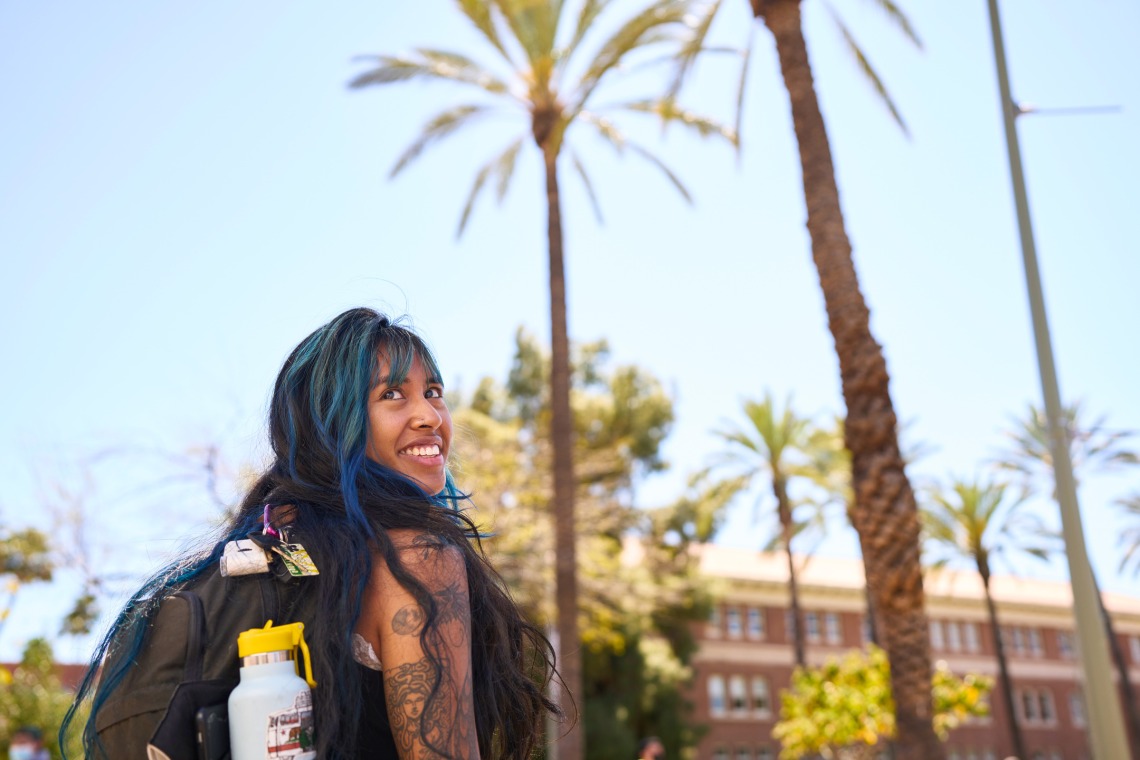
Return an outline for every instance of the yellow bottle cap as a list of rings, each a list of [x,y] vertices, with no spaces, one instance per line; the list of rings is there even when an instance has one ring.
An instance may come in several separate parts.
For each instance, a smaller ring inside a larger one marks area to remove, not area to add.
[[[305,679],[311,687],[316,685],[312,678],[311,662],[308,647],[303,635],[304,624],[300,622],[275,627],[271,619],[264,628],[250,629],[239,634],[237,642],[239,659],[254,655],[280,651],[288,652],[294,660],[295,669],[299,671],[295,649],[300,646],[305,660]]]

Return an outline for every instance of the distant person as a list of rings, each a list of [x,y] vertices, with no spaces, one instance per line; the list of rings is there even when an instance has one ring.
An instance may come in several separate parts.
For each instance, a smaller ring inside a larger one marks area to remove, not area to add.
[[[9,760],[50,760],[50,754],[44,746],[42,731],[38,728],[30,726],[25,726],[16,730],[11,738],[8,754]]]
[[[651,736],[642,740],[638,746],[638,760],[665,760],[665,749],[663,744],[659,738],[655,736]]]

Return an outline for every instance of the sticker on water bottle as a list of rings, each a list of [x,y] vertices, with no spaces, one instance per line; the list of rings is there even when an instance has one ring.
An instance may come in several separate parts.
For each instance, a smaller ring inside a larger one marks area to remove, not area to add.
[[[266,760],[277,760],[283,758],[294,760],[315,760],[317,756],[314,744],[312,698],[311,692],[307,689],[297,693],[293,707],[270,713],[267,720],[266,745]]]

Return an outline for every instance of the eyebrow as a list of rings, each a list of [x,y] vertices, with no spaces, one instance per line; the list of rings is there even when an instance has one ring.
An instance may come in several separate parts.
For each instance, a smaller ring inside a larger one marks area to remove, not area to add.
[[[392,387],[391,379],[391,375],[383,375],[378,378],[374,387]],[[444,382],[442,378],[428,377],[426,381],[428,385],[435,385],[444,386]],[[396,385],[404,385],[407,381],[407,376],[399,383]]]

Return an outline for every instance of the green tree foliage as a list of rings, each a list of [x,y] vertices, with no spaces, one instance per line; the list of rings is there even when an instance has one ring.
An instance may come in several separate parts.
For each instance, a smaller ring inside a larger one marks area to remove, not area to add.
[[[772,499],[762,499],[760,503],[770,503],[775,510],[779,528],[775,544],[785,553],[788,570],[794,658],[797,665],[805,665],[805,636],[799,598],[796,564],[792,554],[792,541],[807,524],[796,515],[796,508],[806,502],[793,498],[792,483],[798,479],[817,484],[823,478],[813,472],[812,465],[825,455],[813,451],[813,446],[824,442],[819,432],[810,419],[799,416],[793,411],[790,398],[781,410],[769,391],[761,401],[749,400],[744,403],[746,425],[734,425],[716,432],[726,445],[724,465],[742,478],[742,486],[746,488],[761,480]]]
[[[655,510],[636,509],[636,486],[648,474],[666,468],[659,449],[673,421],[672,401],[655,378],[636,366],[611,366],[604,341],[577,346],[573,353],[572,409],[575,435],[578,565],[581,588],[578,607],[584,682],[582,691],[574,695],[584,723],[589,758],[632,758],[638,739],[649,733],[661,736],[672,754],[695,744],[699,736],[687,723],[683,685],[691,675],[687,663],[695,648],[689,623],[706,618],[711,600],[687,547],[711,535],[727,497],[722,488],[698,481],[677,504]],[[554,620],[554,536],[547,512],[551,496],[548,383],[549,357],[533,337],[519,330],[512,367],[504,384],[485,377],[465,402],[455,407],[456,435],[454,449],[458,482],[472,494],[481,528],[490,534],[483,545],[522,606],[536,622],[549,628]]]
[[[0,578],[5,579],[5,590],[7,595],[0,610],[0,631],[8,619],[20,587],[25,583],[51,580],[54,567],[46,534],[38,530],[32,528],[14,532],[8,531],[0,531]]]
[[[923,527],[931,552],[942,556],[933,564],[937,567],[955,557],[964,558],[974,565],[982,581],[986,606],[998,662],[1001,689],[1007,717],[1016,715],[1014,693],[996,608],[991,592],[991,581],[994,559],[1005,554],[1019,552],[1044,560],[1054,543],[1053,536],[1047,531],[1037,517],[1024,511],[1024,498],[1008,499],[1008,485],[976,480],[954,480],[946,490],[933,492],[922,510]],[[1021,727],[1017,720],[1007,719],[1009,732],[1017,757],[1027,757]]]
[[[895,736],[895,707],[891,694],[888,659],[883,650],[869,644],[866,651],[849,653],[842,658],[831,658],[820,668],[797,668],[793,675],[791,689],[782,692],[780,720],[773,730],[773,736],[782,742],[781,760],[794,760],[811,755],[848,760],[860,760],[877,756],[880,742]],[[938,663],[932,674],[933,727],[941,741],[967,717],[989,715],[988,697],[993,682],[984,676],[968,675],[958,679],[943,663]]]
[[[14,732],[22,726],[35,726],[43,731],[45,745],[54,757],[60,756],[57,731],[74,697],[72,693],[63,688],[55,672],[55,662],[50,644],[44,639],[34,639],[26,645],[21,662],[11,670],[0,668],[0,746],[6,750]],[[82,747],[78,736],[69,737],[68,756],[75,757],[82,756]]]

